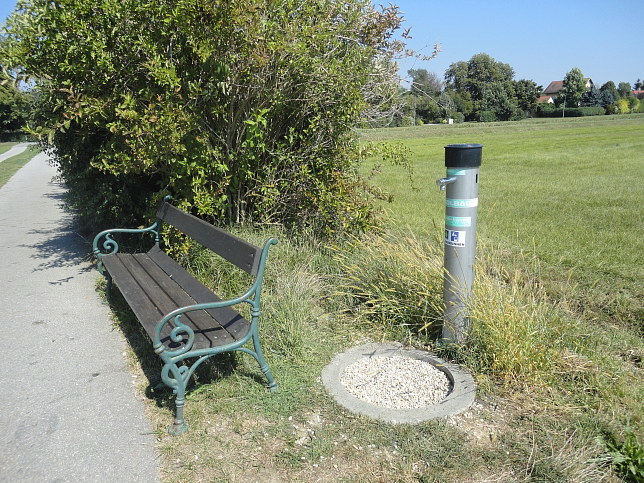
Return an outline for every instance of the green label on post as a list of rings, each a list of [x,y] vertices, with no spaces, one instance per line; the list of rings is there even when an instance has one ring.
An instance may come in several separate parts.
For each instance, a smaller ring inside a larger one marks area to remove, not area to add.
[[[445,222],[446,226],[459,227],[471,227],[471,217],[463,217],[449,216],[445,216]]]
[[[464,169],[452,168],[447,168],[447,175],[450,176],[461,176],[466,175],[468,170]]]

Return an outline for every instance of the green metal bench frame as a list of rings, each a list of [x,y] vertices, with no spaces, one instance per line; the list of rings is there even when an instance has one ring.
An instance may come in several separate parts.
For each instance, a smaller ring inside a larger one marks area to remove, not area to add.
[[[176,395],[176,410],[174,422],[169,428],[169,433],[173,435],[184,433],[189,427],[183,417],[187,383],[194,372],[205,360],[217,354],[229,351],[239,351],[249,354],[255,358],[267,379],[269,389],[274,392],[278,388],[261,350],[258,328],[260,313],[263,276],[270,246],[278,243],[275,238],[270,238],[261,249],[231,234],[180,210],[169,203],[167,198],[158,205],[156,222],[144,229],[111,229],[103,231],[94,237],[93,250],[98,259],[98,269],[107,279],[109,293],[114,282],[151,339],[155,352],[162,359],[161,379]],[[163,223],[171,225],[202,245],[254,277],[252,284],[245,293],[233,299],[223,300],[198,281],[160,249],[160,234]],[[125,254],[119,252],[119,245],[112,236],[117,233],[150,233],[154,238],[154,245],[147,253]],[[241,304],[249,304],[251,308],[251,322],[230,307]],[[243,347],[252,339],[253,349]]]

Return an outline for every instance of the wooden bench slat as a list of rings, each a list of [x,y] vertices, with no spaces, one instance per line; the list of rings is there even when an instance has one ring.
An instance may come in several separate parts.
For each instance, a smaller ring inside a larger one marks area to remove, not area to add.
[[[149,298],[143,289],[134,278],[130,276],[128,269],[126,268],[117,254],[112,254],[103,257],[103,261],[104,267],[118,286],[121,293],[134,312],[138,320],[143,324],[147,324],[151,320],[160,320],[163,315]]]
[[[172,225],[207,248],[211,250],[245,271],[252,275],[257,275],[261,249],[194,216],[186,213],[164,201],[159,204],[156,217]]]
[[[127,257],[123,257],[124,254],[115,254],[104,257],[105,267],[118,287],[128,304],[133,310],[137,318],[150,337],[153,338],[155,324],[165,315],[149,292],[145,289],[150,285],[146,281],[134,276],[131,271],[131,263],[128,263]],[[161,341],[169,347],[176,348],[181,345],[170,340],[171,325],[163,328],[161,335]]]
[[[182,290],[180,286],[167,277],[162,270],[156,270],[158,277],[154,277],[155,265],[146,254],[123,254],[119,256],[130,273],[144,289],[148,296],[164,315],[180,307],[192,305],[197,302]],[[211,347],[234,342],[233,338],[226,334],[216,321],[204,311],[194,311],[183,315],[182,322],[192,327],[195,333],[195,348]],[[152,338],[159,318],[150,324],[145,325],[146,330]],[[163,336],[169,335],[173,325],[168,323],[161,332]]]
[[[173,277],[169,277],[167,273],[153,260],[146,254],[138,254],[135,258],[138,263],[144,266],[145,270],[164,291],[172,302],[172,306],[163,305],[159,303],[160,308],[167,313],[177,308],[204,302],[195,297],[192,292],[188,292]],[[192,311],[184,315],[184,319],[187,317],[193,327],[197,328],[200,336],[206,339],[195,346],[196,348],[207,347],[216,347],[234,342],[240,337],[229,334],[219,318],[215,316],[209,311]],[[233,310],[228,310],[238,318],[242,317]],[[224,323],[231,324],[227,319],[223,319]]]
[[[198,282],[180,266],[161,251],[156,254],[171,273],[167,272],[161,267],[147,254],[115,254],[104,257],[105,268],[111,276],[149,336],[153,338],[156,325],[163,316],[179,307],[220,300],[202,284],[199,296],[192,293],[188,294],[182,285],[191,280]],[[235,342],[247,334],[251,324],[230,307],[205,311],[196,311],[185,314],[181,320],[192,327],[195,332],[194,349],[216,347]],[[170,341],[169,336],[173,325],[169,324],[162,329],[161,342],[175,349],[181,345]]]
[[[174,280],[188,293],[194,298],[197,303],[209,303],[222,301],[212,291],[192,276],[180,265],[159,248],[155,246],[148,252],[148,256],[169,276]],[[228,306],[223,308],[208,310],[207,312],[218,321],[221,326],[237,340],[245,336],[248,332],[250,327],[250,323],[236,311]]]

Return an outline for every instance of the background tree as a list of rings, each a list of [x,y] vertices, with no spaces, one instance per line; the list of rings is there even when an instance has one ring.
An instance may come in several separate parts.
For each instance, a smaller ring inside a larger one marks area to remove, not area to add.
[[[630,83],[626,82],[620,82],[617,88],[617,89],[621,98],[626,98],[631,96],[631,87]]]
[[[606,100],[612,97],[611,103],[615,101],[619,98],[619,93],[613,81],[609,81],[601,85],[600,90],[604,96]],[[604,93],[609,93],[607,94],[603,94]]]
[[[581,100],[581,105],[584,106],[595,107],[599,107],[604,105],[604,100],[601,91],[597,87],[593,86],[583,94]],[[613,100],[607,103],[610,104]]]
[[[487,86],[484,92],[484,96],[480,104],[481,112],[493,113],[494,117],[488,117],[486,120],[490,121],[495,120],[507,121],[519,117],[518,106],[512,91],[508,92],[508,89],[500,82],[493,82]]]
[[[369,200],[373,193],[356,172],[362,153],[353,127],[363,120],[373,121],[391,114],[399,105],[395,59],[405,48],[394,36],[402,21],[396,6],[374,8],[369,0],[324,0],[267,2],[263,0],[118,0],[25,0],[7,21],[6,40],[0,47],[0,60],[17,76],[37,79],[39,95],[32,129],[56,156],[61,174],[70,189],[69,202],[93,229],[101,225],[140,223],[146,210],[165,194],[172,194],[180,205],[211,221],[251,221],[312,228],[325,235],[366,226],[372,221],[373,209]]]
[[[2,67],[0,65],[0,131],[17,131],[25,125],[28,115],[30,100],[30,95],[19,90],[15,85],[10,77],[2,71]]]
[[[513,77],[515,72],[509,65],[497,61],[487,54],[483,53],[475,55],[467,62],[461,61],[450,65],[445,74],[446,89],[455,93],[455,96],[466,102],[472,102],[471,110],[465,115],[471,119],[478,119],[482,111],[488,110],[495,98],[501,102],[514,104],[516,114],[517,102],[514,92]],[[507,113],[508,105],[498,107],[498,112]],[[500,95],[501,90],[504,94]]]
[[[530,80],[523,79],[514,82],[514,91],[517,101],[517,103],[520,109],[525,112],[533,112],[536,108],[536,100],[541,94],[543,87]]]
[[[433,96],[435,97],[439,95],[443,88],[443,81],[433,72],[429,72],[425,69],[409,69],[407,72],[411,79],[411,85],[410,90],[412,94],[419,96]]]
[[[636,82],[635,82],[633,86],[633,90],[640,90],[644,89],[644,82],[643,82],[638,78]]]
[[[584,93],[587,91],[586,84],[583,73],[579,68],[575,67],[568,72],[564,78],[562,94],[565,100],[567,106],[578,106]]]

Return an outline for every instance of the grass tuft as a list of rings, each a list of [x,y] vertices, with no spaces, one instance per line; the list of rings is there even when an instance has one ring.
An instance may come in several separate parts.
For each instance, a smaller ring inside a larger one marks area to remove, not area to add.
[[[436,335],[442,319],[442,292],[443,276],[442,259],[435,243],[419,241],[411,231],[369,234],[361,238],[355,238],[341,247],[334,247],[333,258],[339,269],[339,275],[335,285],[335,295],[345,300],[345,312],[349,312],[359,321],[369,323],[406,337],[420,335],[430,338]]]

